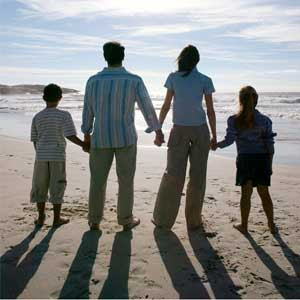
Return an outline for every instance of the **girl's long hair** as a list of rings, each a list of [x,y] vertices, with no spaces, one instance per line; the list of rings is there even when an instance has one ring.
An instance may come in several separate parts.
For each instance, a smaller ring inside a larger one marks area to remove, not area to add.
[[[235,120],[235,124],[237,128],[242,130],[246,129],[251,128],[254,126],[254,110],[257,104],[258,99],[258,95],[255,89],[251,86],[244,86],[239,92],[239,111],[236,115]]]
[[[186,72],[181,76],[184,77],[185,77],[189,75],[194,67],[196,66],[200,59],[200,56],[198,51],[196,47],[191,45],[188,45],[183,49],[177,59],[178,67],[178,71],[181,72]]]

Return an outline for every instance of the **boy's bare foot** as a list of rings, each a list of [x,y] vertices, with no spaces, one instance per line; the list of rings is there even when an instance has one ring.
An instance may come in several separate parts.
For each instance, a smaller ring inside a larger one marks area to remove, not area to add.
[[[39,218],[34,220],[34,224],[37,226],[41,226],[39,227],[43,226],[45,221],[46,216],[44,213],[44,215],[37,217]]]
[[[247,228],[245,228],[242,224],[238,223],[240,224],[235,224],[232,226],[243,234],[248,234],[248,232]]]
[[[89,223],[90,230],[100,230],[99,225],[99,224],[89,222],[88,225]]]
[[[70,220],[68,219],[63,218],[59,218],[59,219],[54,221],[53,223],[53,227],[58,227],[63,225],[69,223]]]
[[[276,225],[274,224],[276,223],[270,223],[272,224],[268,224],[270,232],[272,233],[270,234],[274,234],[278,233],[278,229]]]
[[[133,217],[132,221],[129,223],[125,225],[123,225],[123,229],[124,231],[128,231],[132,229],[140,224],[140,220],[139,218]]]

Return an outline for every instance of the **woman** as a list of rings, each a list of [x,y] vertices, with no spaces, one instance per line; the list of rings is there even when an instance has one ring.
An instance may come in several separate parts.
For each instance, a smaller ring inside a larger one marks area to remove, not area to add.
[[[170,133],[168,144],[167,167],[159,188],[152,221],[157,226],[169,229],[173,226],[179,209],[182,192],[185,180],[187,163],[188,158],[190,162],[189,181],[187,188],[185,214],[188,229],[193,230],[199,228],[202,224],[201,215],[206,185],[206,176],[207,162],[210,145],[216,146],[216,121],[212,98],[212,94],[215,90],[211,79],[198,71],[196,66],[200,59],[199,53],[196,47],[189,45],[181,51],[177,60],[178,64],[178,71],[170,74],[167,79],[165,85],[167,90],[164,103],[161,109],[159,119],[162,125],[170,108],[173,98],[173,121],[174,125]],[[207,112],[212,137],[210,142],[210,135],[206,120],[205,112],[202,106],[203,94],[206,102]],[[159,144],[162,142],[158,136],[154,143]]]
[[[235,141],[238,153],[236,163],[237,170],[236,177],[236,185],[241,187],[241,197],[240,201],[241,219],[241,223],[233,225],[235,228],[244,234],[248,233],[248,221],[251,204],[251,198],[253,187],[257,187],[258,193],[262,201],[263,208],[268,220],[268,225],[271,233],[276,233],[277,229],[274,222],[273,213],[273,204],[268,188],[271,184],[272,162],[274,151],[274,136],[277,136],[272,130],[272,121],[266,116],[260,113],[256,108],[258,100],[258,95],[255,89],[250,86],[244,86],[239,93],[239,112],[229,117],[227,121],[228,127],[227,127],[225,139],[217,144],[213,149],[226,147],[230,145]]]

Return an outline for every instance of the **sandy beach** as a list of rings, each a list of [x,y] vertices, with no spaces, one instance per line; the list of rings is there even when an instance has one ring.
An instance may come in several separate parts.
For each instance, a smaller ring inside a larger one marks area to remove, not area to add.
[[[40,229],[35,229],[33,222],[36,215],[36,207],[29,202],[34,156],[32,144],[23,140],[0,136],[1,236],[1,298],[273,298],[300,298],[300,206],[299,199],[300,167],[274,165],[271,192],[274,203],[275,221],[279,228],[279,235],[272,236],[267,230],[266,221],[258,195],[254,192],[250,217],[250,236],[245,237],[231,227],[239,218],[239,205],[240,189],[234,185],[235,163],[233,159],[211,154],[209,159],[207,189],[203,213],[205,232],[198,231],[189,233],[186,228],[184,216],[184,196],[177,221],[172,232],[165,232],[154,228],[151,219],[158,187],[165,167],[166,148],[138,147],[134,214],[141,219],[141,224],[131,232],[122,232],[122,227],[117,224],[116,212],[117,194],[117,180],[114,166],[109,177],[104,220],[101,224],[101,232],[90,231],[87,222],[87,201],[89,185],[88,155],[75,146],[68,144],[67,153],[67,175],[68,183],[62,215],[71,219],[70,223],[57,229],[51,229],[52,217],[51,204],[47,205],[47,223]]]

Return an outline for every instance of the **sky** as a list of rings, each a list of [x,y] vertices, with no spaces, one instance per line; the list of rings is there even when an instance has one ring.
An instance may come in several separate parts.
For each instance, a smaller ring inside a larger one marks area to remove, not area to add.
[[[106,41],[117,40],[125,46],[125,56],[124,65],[126,69],[141,76],[144,80],[151,95],[161,95],[165,93],[164,83],[169,73],[177,70],[176,59],[183,47],[189,44],[196,46],[200,53],[199,71],[211,77],[218,92],[236,92],[244,85],[252,85],[260,92],[300,92],[300,0],[294,0],[215,0],[187,0],[181,1],[169,0],[0,0],[0,84],[46,84],[52,82],[71,88],[75,88],[84,91],[87,78],[106,67],[101,47]]]

